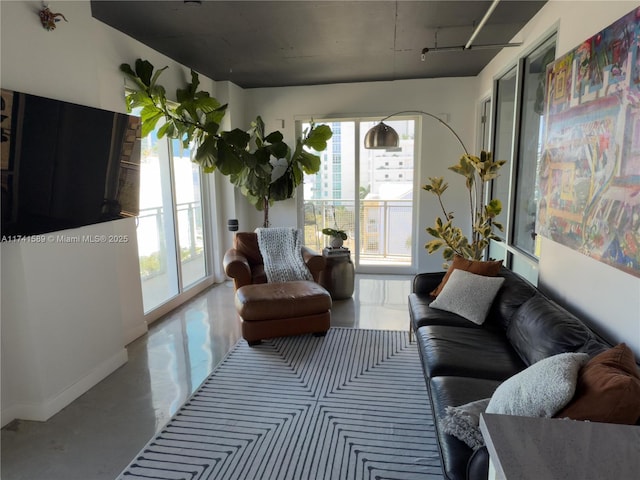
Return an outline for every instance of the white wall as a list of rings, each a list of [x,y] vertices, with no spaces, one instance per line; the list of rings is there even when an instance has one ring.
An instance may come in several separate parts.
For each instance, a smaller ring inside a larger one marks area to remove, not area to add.
[[[543,237],[539,271],[539,286],[555,299],[569,308],[615,342],[625,341],[633,350],[640,360],[640,278],[631,275],[601,263]],[[490,91],[493,80],[515,64],[518,57],[531,50],[554,30],[558,29],[556,56],[561,56],[591,36],[640,5],[638,1],[566,1],[550,0],[515,38],[524,42],[522,47],[505,49],[478,75],[478,98]]]
[[[283,131],[286,141],[293,145],[295,138],[295,120],[304,120],[328,118],[361,117],[377,120],[388,114],[404,110],[422,110],[436,114],[448,114],[449,123],[460,136],[470,152],[474,151],[476,103],[474,92],[475,78],[441,78],[434,79],[296,87],[252,89],[246,91],[249,119],[261,114],[268,130],[279,128],[276,119],[284,119],[285,127]],[[443,176],[450,182],[451,188],[446,194],[447,208],[456,212],[460,225],[468,225],[468,203],[460,177],[448,171],[447,167],[457,162],[463,152],[454,136],[435,120],[422,116],[422,132],[423,148],[416,163],[418,223],[418,237],[414,244],[418,262],[418,271],[441,271],[442,259],[440,255],[427,255],[424,245],[429,239],[424,229],[432,224],[439,211],[435,197],[419,188],[429,176]],[[296,200],[275,203],[269,215],[273,226],[297,225]],[[261,221],[262,217],[253,213],[254,229]]]
[[[47,417],[97,382],[126,358],[125,343],[146,329],[143,317],[135,241],[122,245],[85,245],[80,247],[54,243],[38,246],[5,244],[1,245],[2,295],[2,423],[18,416],[25,418]],[[328,117],[362,116],[376,118],[404,109],[419,109],[438,114],[445,113],[470,150],[475,151],[476,105],[491,89],[492,79],[513,62],[519,52],[529,49],[556,25],[560,25],[558,56],[635,7],[638,2],[560,2],[552,0],[519,35],[526,45],[519,49],[505,49],[478,78],[458,78],[247,90],[201,77],[202,88],[232,105],[228,128],[246,125],[259,113],[270,128],[277,128],[276,119],[285,119],[284,136],[289,143],[295,139],[294,120]],[[117,67],[123,62],[131,63],[138,57],[149,59],[156,67],[171,66],[160,78],[170,93],[189,79],[187,69],[90,17],[89,1],[57,1],[54,10],[64,13],[70,23],[61,22],[53,33],[42,29],[37,13],[41,1],[4,2],[0,2],[1,28],[0,78],[2,87],[122,112],[124,80]],[[540,265],[540,283],[558,298],[598,320],[615,339],[626,340],[640,355],[640,280],[545,240]],[[455,139],[432,120],[425,117],[421,134],[424,141],[416,188],[429,176],[445,176],[455,187],[460,180],[445,169],[459,158],[460,151]],[[428,256],[423,247],[428,238],[424,228],[432,222],[437,211],[435,199],[419,189],[417,205],[419,209],[417,249],[419,271],[441,270],[441,256]],[[238,216],[243,230],[252,229],[261,224],[261,216],[233,191],[216,189],[223,204],[217,219],[225,226],[228,215]],[[297,222],[296,201],[278,202],[272,212],[273,225],[291,225]],[[81,233],[135,232],[131,221],[118,221],[80,229]],[[448,193],[448,206],[462,218],[466,209],[464,189],[452,187]],[[220,232],[226,243],[230,238]]]
[[[1,248],[2,292],[2,426],[14,418],[45,420],[127,360],[125,345],[148,329],[144,318],[133,220],[119,220],[72,231],[81,234],[98,234],[123,233],[131,238],[126,244],[71,244],[53,239],[42,245],[2,243]],[[88,1],[58,1],[51,5],[54,10],[64,14],[69,23],[60,22],[53,32],[42,28],[37,12],[43,6],[40,1],[4,2],[0,4],[1,28],[0,83],[2,88],[20,91],[106,109],[124,112],[124,79],[118,68],[122,62],[132,63],[139,57],[149,59],[156,67],[171,66],[160,78],[170,93],[190,79],[188,70],[127,36],[93,19]],[[215,82],[203,77],[201,86],[215,95]]]

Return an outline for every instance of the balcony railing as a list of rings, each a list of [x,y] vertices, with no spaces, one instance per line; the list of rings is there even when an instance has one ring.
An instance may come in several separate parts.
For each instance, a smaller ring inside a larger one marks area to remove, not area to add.
[[[163,207],[152,207],[154,208],[141,209],[138,216],[138,244],[141,275],[143,280],[166,272],[167,248],[165,242],[165,216]],[[201,206],[200,202],[189,202],[176,205],[177,213],[177,227],[180,252],[180,259],[182,264],[201,257],[203,250],[202,225],[200,220],[202,216],[200,212]]]
[[[412,200],[394,200],[361,200],[359,209],[360,237],[360,246],[359,253],[361,261],[407,263],[411,263],[412,236]],[[321,233],[323,228],[338,228],[346,231],[349,237],[344,246],[354,251],[355,223],[355,200],[344,200],[328,199],[326,200],[309,200],[305,202],[305,244],[313,248],[320,249],[329,244],[329,237]]]

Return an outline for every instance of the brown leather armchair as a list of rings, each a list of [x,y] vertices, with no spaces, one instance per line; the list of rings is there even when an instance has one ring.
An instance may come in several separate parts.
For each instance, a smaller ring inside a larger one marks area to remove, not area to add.
[[[233,279],[235,290],[245,285],[267,283],[266,275],[264,270],[263,259],[258,245],[257,234],[254,232],[237,232],[234,237],[233,247],[226,252],[223,259],[223,264],[226,275]],[[302,256],[314,279],[317,284],[319,278],[320,272],[324,270],[326,263],[325,257],[304,246],[302,248]]]

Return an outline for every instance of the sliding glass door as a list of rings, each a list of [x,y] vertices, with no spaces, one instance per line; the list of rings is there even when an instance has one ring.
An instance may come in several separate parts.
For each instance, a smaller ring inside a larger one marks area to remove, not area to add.
[[[367,150],[363,147],[365,133],[378,122],[359,120],[325,121],[332,127],[333,135],[327,148],[323,153],[320,171],[314,175],[305,177],[304,195],[305,243],[317,249],[327,246],[329,238],[321,234],[323,227],[337,228],[347,231],[349,238],[344,245],[352,251],[352,258],[360,272],[409,271],[413,268],[413,240],[414,236],[413,209],[415,118],[385,121],[398,132],[401,140],[399,148],[384,150]]]
[[[146,314],[172,299],[207,275],[203,225],[200,169],[190,161],[190,150],[182,148],[181,142],[157,138],[155,131],[142,140],[140,204],[137,233],[144,310]]]

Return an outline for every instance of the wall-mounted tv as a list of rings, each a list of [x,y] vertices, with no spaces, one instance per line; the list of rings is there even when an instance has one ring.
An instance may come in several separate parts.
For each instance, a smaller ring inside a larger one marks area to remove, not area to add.
[[[140,119],[134,116],[8,90],[1,89],[1,150],[0,155],[1,189],[1,233],[3,241],[72,228],[138,215],[139,205],[140,145]]]

